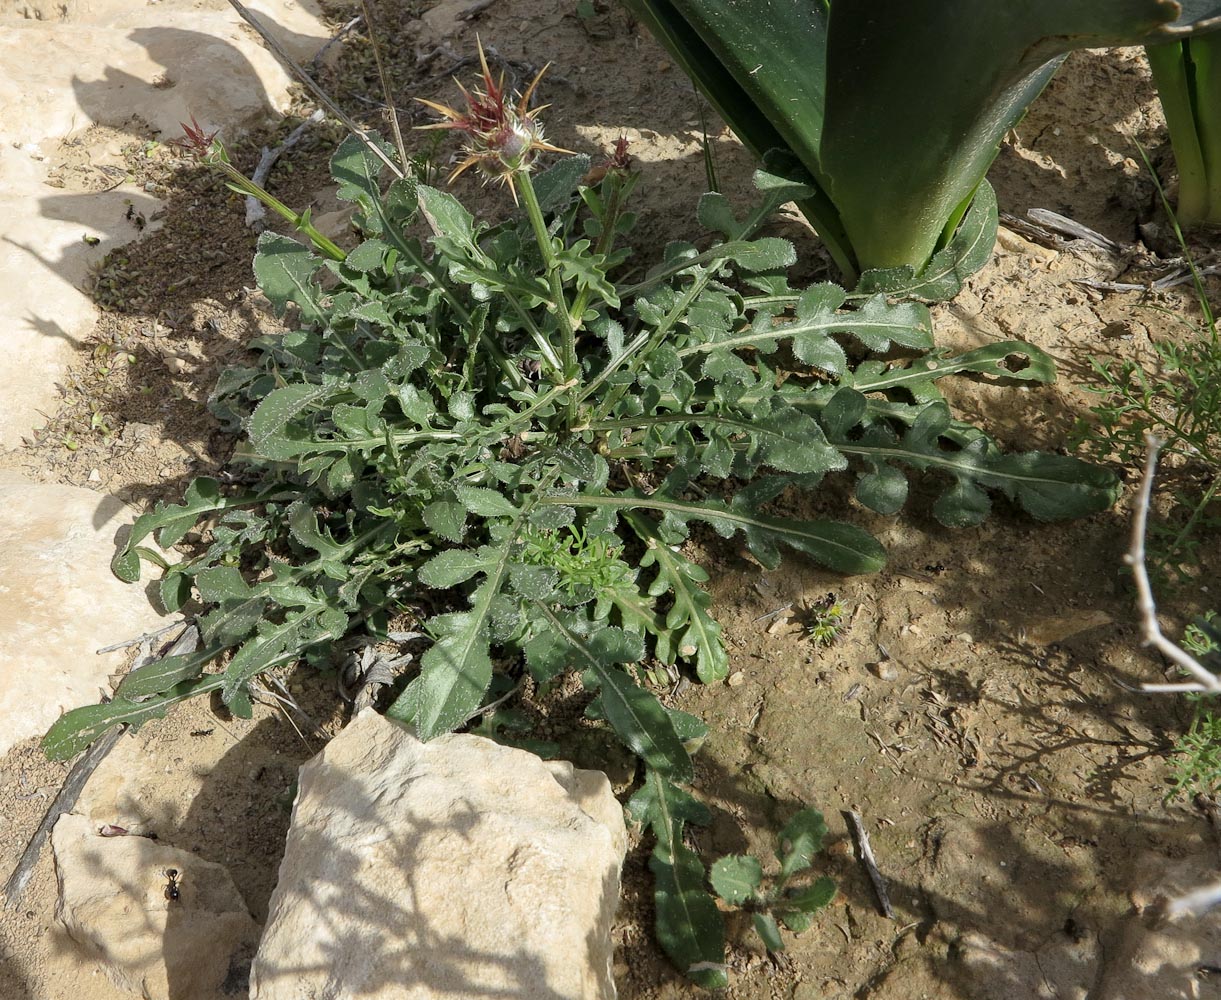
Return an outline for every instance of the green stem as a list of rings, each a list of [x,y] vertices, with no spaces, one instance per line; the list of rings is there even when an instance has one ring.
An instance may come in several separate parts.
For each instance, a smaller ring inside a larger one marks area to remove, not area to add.
[[[554,247],[528,173],[523,170],[518,173],[523,202],[541,253],[551,292],[551,306],[556,315],[561,338],[562,377],[567,381],[577,378],[579,371],[576,357],[575,330],[572,317],[565,297],[562,277],[556,261]],[[570,423],[575,423],[576,413],[576,397],[570,400]]]
[[[629,374],[635,374],[648,356],[686,315],[692,302],[703,292],[712,275],[711,271],[707,270],[696,277],[663,320],[651,333],[642,332],[617,356],[610,361],[577,397],[580,402],[587,398],[622,365]],[[631,383],[625,383],[613,389],[599,407],[594,417],[595,421],[604,419],[626,392]]]
[[[211,161],[229,180],[231,188],[240,193],[254,197],[306,235],[317,248],[333,260],[342,261],[346,259],[347,253],[314,227],[304,215],[296,212],[278,200],[265,189],[246,177],[229,162],[226,155],[225,159],[216,158]]]

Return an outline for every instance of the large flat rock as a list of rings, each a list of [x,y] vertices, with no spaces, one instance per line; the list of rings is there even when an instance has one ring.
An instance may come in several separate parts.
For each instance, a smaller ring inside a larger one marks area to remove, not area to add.
[[[135,513],[114,498],[76,487],[33,483],[12,473],[0,471],[0,756],[21,740],[43,733],[67,708],[98,702],[100,694],[109,690],[109,677],[126,663],[123,650],[98,656],[96,650],[156,628],[161,619],[143,586],[125,584],[114,577],[109,568],[117,533],[132,522]]]
[[[423,744],[401,727],[366,708],[320,755],[303,766],[286,852],[251,977],[251,1000],[296,1000],[312,996],[340,996],[353,1000],[609,1000],[614,997],[610,932],[618,900],[619,874],[626,843],[622,812],[604,775],[540,761],[534,755],[470,735],[448,735]]]
[[[52,0],[0,0],[0,303],[6,364],[0,370],[0,448],[14,447],[42,422],[38,411],[54,411],[57,379],[94,327],[96,312],[81,287],[90,266],[139,233],[124,217],[128,201],[147,217],[160,205],[153,196],[127,186],[97,191],[68,191],[48,184],[49,170],[61,146],[69,142],[79,163],[113,160],[113,133],[95,147],[98,126],[142,136],[152,129],[168,140],[182,133],[179,123],[193,116],[209,128],[224,127],[228,133],[288,107],[291,79],[258,37],[223,0]],[[308,61],[328,36],[311,0],[253,0],[248,5],[298,61]]]

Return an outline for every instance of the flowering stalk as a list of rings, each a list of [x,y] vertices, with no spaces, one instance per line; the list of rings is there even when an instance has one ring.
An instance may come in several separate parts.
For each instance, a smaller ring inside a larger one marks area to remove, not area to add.
[[[346,252],[313,226],[308,208],[303,214],[295,212],[234,167],[222,143],[216,138],[217,132],[206,133],[192,115],[191,126],[181,122],[185,135],[173,144],[193,154],[198,161],[219,171],[225,176],[228,187],[237,193],[254,197],[306,235],[318,250],[337,262],[346,259]]]
[[[485,182],[497,181],[507,186],[516,204],[523,203],[543,259],[560,336],[560,376],[565,383],[575,380],[579,373],[576,353],[574,316],[568,305],[554,247],[529,176],[539,152],[572,153],[546,142],[539,114],[546,106],[530,110],[529,102],[547,68],[543,67],[514,105],[505,86],[503,73],[498,80],[492,76],[481,42],[478,45],[481,81],[472,91],[455,79],[467,105],[464,111],[421,98],[416,100],[444,116],[447,120],[419,128],[452,130],[462,134],[464,158],[448,177],[450,183],[473,166],[483,175]],[[571,422],[575,422],[577,400],[573,397],[570,403]]]

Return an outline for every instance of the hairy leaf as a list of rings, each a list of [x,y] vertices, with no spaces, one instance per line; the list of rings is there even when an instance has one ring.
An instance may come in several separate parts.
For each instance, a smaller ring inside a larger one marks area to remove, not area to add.
[[[733,855],[719,858],[711,867],[710,878],[711,884],[719,896],[727,902],[734,905],[741,905],[751,899],[758,891],[762,881],[762,866],[758,859],[748,855]]]

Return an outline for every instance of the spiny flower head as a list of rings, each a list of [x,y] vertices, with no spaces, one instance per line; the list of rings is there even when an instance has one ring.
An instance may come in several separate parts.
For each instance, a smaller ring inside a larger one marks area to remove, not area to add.
[[[548,66],[544,66],[514,106],[505,87],[503,72],[498,81],[491,73],[480,42],[481,82],[472,92],[455,79],[467,105],[465,112],[421,98],[415,99],[446,117],[447,121],[419,127],[425,129],[449,129],[463,133],[465,158],[448,177],[449,183],[473,165],[477,167],[487,180],[498,180],[508,185],[515,202],[517,198],[514,180],[516,174],[530,170],[537,153],[541,151],[564,153],[572,152],[546,143],[539,114],[546,106],[530,110],[529,101]]]
[[[190,125],[184,122],[179,122],[184,131],[182,137],[168,141],[167,144],[177,147],[193,155],[200,160],[206,161],[216,156],[227,163],[227,158],[221,145],[217,140],[219,129],[207,132],[197,121],[193,114]]]

